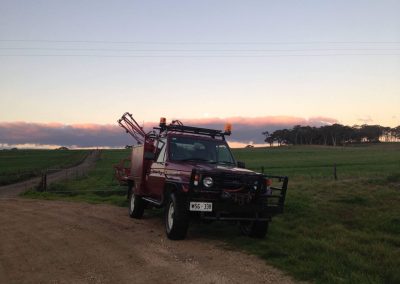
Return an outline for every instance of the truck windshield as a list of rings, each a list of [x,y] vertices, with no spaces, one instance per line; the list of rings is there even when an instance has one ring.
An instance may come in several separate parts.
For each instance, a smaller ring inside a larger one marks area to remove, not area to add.
[[[235,164],[234,160],[228,147],[223,141],[213,140],[206,140],[198,139],[191,137],[172,137],[170,141],[170,145],[169,149],[170,155],[170,159],[173,161],[199,161],[211,163],[228,164]]]

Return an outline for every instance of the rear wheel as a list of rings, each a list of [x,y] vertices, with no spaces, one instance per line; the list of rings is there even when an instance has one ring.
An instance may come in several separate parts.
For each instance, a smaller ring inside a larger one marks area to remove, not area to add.
[[[136,219],[142,218],[144,212],[145,206],[145,202],[142,198],[141,196],[137,196],[132,192],[134,191],[130,191],[129,198],[129,216],[132,218],[138,218]]]
[[[256,238],[264,238],[266,235],[268,231],[269,222],[267,221],[260,221],[256,220],[254,221],[241,221],[240,224],[240,229],[243,235],[244,235]]]
[[[180,240],[185,238],[186,236],[189,224],[189,217],[185,205],[184,198],[180,197],[173,193],[171,193],[170,197],[166,205],[165,212],[165,227],[166,233],[168,238],[174,240]]]

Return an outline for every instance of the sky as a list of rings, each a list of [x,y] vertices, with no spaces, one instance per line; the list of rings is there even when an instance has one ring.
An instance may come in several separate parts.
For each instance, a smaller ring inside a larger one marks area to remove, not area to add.
[[[226,122],[234,122],[231,141],[245,143],[262,143],[262,132],[301,123],[317,126],[336,122],[348,125],[368,123],[389,126],[400,126],[400,1],[394,1],[187,1],[56,1],[10,1],[0,0],[0,146],[29,145],[45,147],[49,145],[74,145],[78,147],[105,146],[121,146],[129,143],[129,138],[116,125],[116,120],[127,110],[141,123],[151,124],[158,121],[160,116],[203,125],[218,126]]]

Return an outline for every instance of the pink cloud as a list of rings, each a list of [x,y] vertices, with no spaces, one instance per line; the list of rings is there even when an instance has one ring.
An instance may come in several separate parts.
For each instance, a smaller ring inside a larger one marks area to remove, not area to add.
[[[124,132],[118,125],[85,123],[75,124],[64,124],[56,122],[44,123],[38,123],[18,121],[14,122],[0,122],[0,145],[55,145],[85,147],[119,147],[134,143],[131,137]],[[273,131],[277,129],[294,127],[296,124],[318,126],[338,122],[332,118],[320,117],[306,118],[286,116],[244,117],[239,117],[188,119],[182,120],[183,124],[216,129],[223,129],[225,123],[230,122],[233,126],[233,134],[227,139],[232,143],[234,142],[247,144],[250,143],[263,143],[263,137],[261,133],[265,131]],[[148,131],[159,123],[146,123],[145,126]]]
[[[190,119],[182,121],[184,124],[217,129],[224,129],[225,123],[232,123],[232,134],[228,139],[229,141],[250,144],[264,143],[264,137],[261,132],[268,131],[270,132],[279,129],[286,128],[290,128],[296,125],[301,125],[318,126],[336,123],[336,119],[325,117],[317,117],[305,118],[289,116],[266,116],[262,117],[239,117],[217,118],[212,118]]]
[[[253,117],[237,117],[219,118],[209,118],[189,119],[184,121],[188,124],[199,125],[219,124],[230,123],[234,125],[246,125],[254,127],[266,126],[271,125],[286,125],[291,126],[299,124],[302,125],[311,125],[332,124],[338,121],[332,118],[322,117],[312,117],[308,119],[299,117],[287,116],[275,116]]]
[[[33,144],[60,145],[67,146],[76,145],[79,147],[87,147],[100,146],[104,147],[109,146],[123,146],[131,143],[118,126],[114,125],[86,124],[72,124],[70,125],[58,123],[41,123],[19,122],[0,122],[0,143],[13,145],[20,144]]]

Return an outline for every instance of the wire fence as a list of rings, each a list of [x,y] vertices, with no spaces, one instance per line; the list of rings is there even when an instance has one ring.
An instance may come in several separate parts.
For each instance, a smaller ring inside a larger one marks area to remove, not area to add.
[[[41,178],[36,190],[40,192],[48,192],[54,194],[64,195],[69,196],[73,196],[87,194],[94,194],[103,197],[113,195],[124,195],[127,193],[127,189],[124,189],[119,186],[115,186],[102,188],[93,190],[53,190],[48,186],[53,183],[65,181],[74,180],[81,178],[87,177],[91,170],[95,168],[97,161],[101,158],[101,153],[98,149],[89,153],[85,160],[80,164],[74,167],[66,169],[47,169],[42,172]]]

